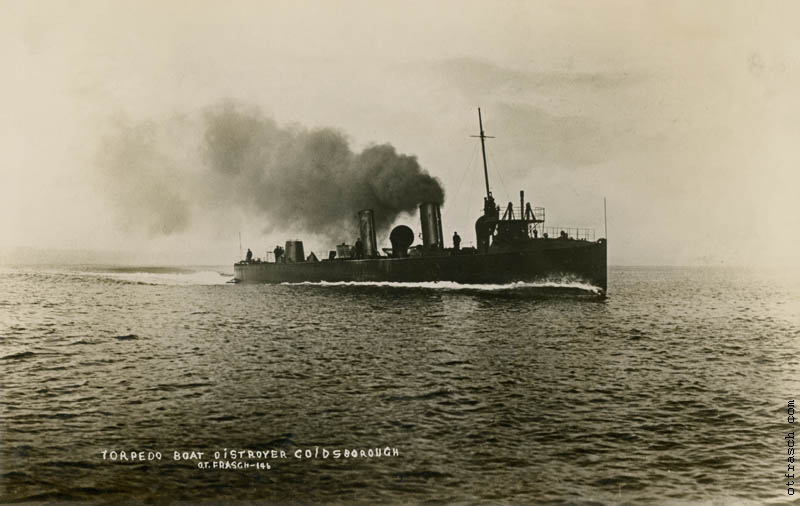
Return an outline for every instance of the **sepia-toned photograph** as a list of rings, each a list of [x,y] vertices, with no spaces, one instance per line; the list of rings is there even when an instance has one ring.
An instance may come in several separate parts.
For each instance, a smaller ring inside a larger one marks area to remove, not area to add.
[[[794,470],[800,366],[800,4],[787,0],[686,0],[316,1],[250,0],[0,0],[0,56],[5,68],[0,95],[0,504],[341,505],[800,505],[800,469]]]

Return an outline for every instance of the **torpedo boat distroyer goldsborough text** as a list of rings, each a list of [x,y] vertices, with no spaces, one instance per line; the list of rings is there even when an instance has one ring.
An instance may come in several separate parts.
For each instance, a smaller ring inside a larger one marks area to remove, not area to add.
[[[274,258],[267,261],[254,260],[248,250],[247,259],[234,264],[234,281],[263,283],[332,282],[432,282],[445,281],[468,284],[544,283],[567,280],[594,287],[594,291],[604,297],[607,289],[607,242],[605,238],[595,239],[593,229],[545,227],[545,209],[526,202],[521,190],[518,209],[510,202],[504,210],[497,206],[490,190],[483,127],[479,108],[480,135],[486,190],[482,214],[475,223],[476,247],[460,247],[460,237],[454,234],[452,247],[445,246],[439,203],[419,202],[422,245],[412,246],[416,234],[406,225],[396,226],[388,236],[392,247],[379,252],[373,211],[369,208],[357,212],[360,235],[354,245],[340,244],[320,261],[313,252],[306,258],[301,240],[286,241],[285,248],[275,247]]]

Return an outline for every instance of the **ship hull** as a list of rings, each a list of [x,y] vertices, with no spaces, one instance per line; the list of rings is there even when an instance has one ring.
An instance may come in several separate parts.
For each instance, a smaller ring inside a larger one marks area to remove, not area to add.
[[[502,284],[518,282],[533,282],[556,281],[566,279],[595,286],[604,296],[607,288],[606,240],[595,242],[551,239],[547,240],[531,241],[528,247],[505,250],[495,250],[484,254],[474,253],[430,255],[404,258],[383,258],[356,260],[328,260],[320,262],[280,263],[238,263],[234,265],[235,281],[249,283],[346,282],[415,282],[448,281],[466,284]]]

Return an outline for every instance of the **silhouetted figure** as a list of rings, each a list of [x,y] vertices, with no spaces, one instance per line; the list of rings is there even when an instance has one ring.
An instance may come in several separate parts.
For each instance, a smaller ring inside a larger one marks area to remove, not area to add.
[[[539,230],[535,229],[534,228],[533,233],[534,238],[538,238],[538,231]]]
[[[253,257],[252,251],[248,248],[246,255],[246,262],[249,263],[252,261],[252,257]]]
[[[455,252],[460,250],[461,239],[457,232],[454,232],[453,239],[453,244]]]
[[[358,238],[355,242],[355,255],[356,259],[362,259],[364,256],[364,247],[362,242],[360,238]]]
[[[280,246],[276,246],[274,250],[275,260],[276,263],[280,263],[284,252],[284,249]]]

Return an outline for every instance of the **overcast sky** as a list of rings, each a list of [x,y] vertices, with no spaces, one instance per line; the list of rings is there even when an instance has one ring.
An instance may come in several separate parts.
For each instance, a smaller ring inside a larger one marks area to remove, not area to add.
[[[456,229],[467,245],[474,241],[474,222],[481,210],[483,186],[477,132],[477,106],[482,107],[489,144],[490,183],[499,202],[517,199],[522,188],[534,205],[546,207],[548,225],[594,227],[602,236],[604,195],[608,200],[609,263],[614,264],[785,264],[800,258],[800,216],[796,194],[800,180],[800,4],[793,2],[672,1],[378,2],[20,1],[5,1],[0,24],[0,54],[4,67],[0,109],[0,250],[22,247],[128,252],[135,261],[231,264],[239,255],[238,233],[257,256],[287,239],[298,237],[324,257],[330,244],[287,223],[275,223],[217,196],[235,191],[223,178],[209,178],[204,168],[203,125],[209,110],[229,104],[290,131],[331,127],[343,133],[355,153],[373,144],[391,143],[399,153],[416,156],[421,167],[440,180],[445,192],[443,215],[446,238]],[[177,227],[158,224],[180,211]],[[400,220],[418,229],[416,216]]]

